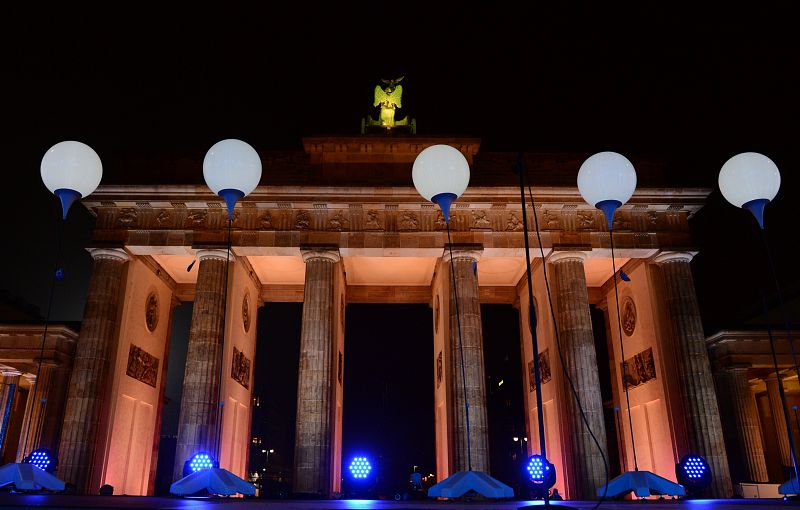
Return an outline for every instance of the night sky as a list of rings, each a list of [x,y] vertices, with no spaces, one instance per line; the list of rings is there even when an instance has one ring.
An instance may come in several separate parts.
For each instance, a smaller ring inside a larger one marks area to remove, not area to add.
[[[783,173],[782,189],[766,212],[767,231],[785,298],[792,303],[791,322],[798,323],[800,272],[792,257],[797,235],[794,200],[798,199],[797,100],[797,25],[787,3],[699,8],[674,2],[554,7],[531,6],[520,10],[486,5],[473,9],[462,3],[436,8],[394,2],[359,8],[331,2],[326,8],[303,4],[295,10],[204,9],[197,4],[179,13],[126,3],[105,11],[42,7],[35,12],[5,12],[0,38],[3,99],[0,145],[5,183],[1,215],[5,226],[0,302],[36,307],[44,317],[59,221],[58,204],[41,183],[38,166],[45,151],[60,140],[76,139],[93,146],[104,163],[104,183],[137,183],[136,176],[122,171],[123,162],[135,157],[195,160],[197,176],[164,174],[162,183],[202,182],[202,156],[211,145],[222,138],[241,138],[260,150],[301,150],[301,137],[316,134],[358,134],[361,117],[372,113],[372,90],[380,78],[404,77],[403,113],[418,118],[419,133],[479,136],[482,151],[573,152],[617,151],[630,157],[662,157],[682,163],[670,167],[673,184],[714,188],[706,206],[690,223],[699,254],[692,263],[706,333],[762,324],[759,289],[764,287],[770,309],[777,307],[776,293],[764,270],[761,244],[753,218],[727,204],[716,189],[718,169],[731,155],[746,151],[760,151],[774,160]],[[86,251],[93,220],[85,209],[77,205],[66,223],[62,261],[68,277],[57,286],[51,318],[55,321],[80,321],[91,263]],[[430,380],[410,381],[408,391],[430,399]],[[369,366],[370,350],[358,348],[348,366]],[[397,313],[397,307],[377,307],[373,317]],[[350,321],[361,308],[348,310],[348,333],[357,328]]]

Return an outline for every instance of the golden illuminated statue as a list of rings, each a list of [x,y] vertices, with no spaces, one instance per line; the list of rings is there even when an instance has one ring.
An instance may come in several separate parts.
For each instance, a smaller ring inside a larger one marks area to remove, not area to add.
[[[413,134],[416,132],[416,121],[407,117],[401,119],[395,120],[395,113],[396,109],[402,108],[402,99],[403,87],[399,83],[404,79],[403,75],[399,78],[395,79],[381,79],[382,85],[376,85],[374,92],[374,106],[380,107],[378,121],[369,116],[362,120],[362,133],[366,132],[366,129],[370,127],[378,127],[379,129],[388,131],[394,128],[401,127]]]

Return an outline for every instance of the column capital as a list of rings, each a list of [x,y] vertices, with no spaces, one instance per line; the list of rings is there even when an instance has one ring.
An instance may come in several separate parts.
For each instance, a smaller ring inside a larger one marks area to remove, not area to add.
[[[452,259],[468,259],[476,262],[480,260],[483,250],[483,246],[478,244],[461,245],[459,244],[454,244],[450,245],[445,245],[442,259],[444,262],[448,262]],[[451,255],[451,249],[452,251],[452,258]]]
[[[22,377],[29,383],[32,385],[36,383],[37,378],[36,374],[29,373],[25,373]]]
[[[309,247],[311,246],[301,248],[301,253],[304,263],[314,259],[319,259],[328,260],[335,263],[341,261],[341,256],[338,247],[332,246]]]
[[[765,382],[778,382],[779,378],[774,372],[770,372],[769,374],[762,378]],[[787,375],[783,374],[780,374],[780,381],[781,380],[785,379]]]
[[[589,255],[584,251],[575,251],[569,250],[557,251],[553,250],[547,260],[551,263],[556,263],[565,260],[577,260],[583,263]]]
[[[116,260],[122,262],[126,262],[132,258],[122,248],[88,248],[89,253],[95,260],[104,259]]]
[[[673,262],[690,262],[696,254],[696,252],[680,251],[662,251],[652,259],[653,263],[660,265]]]
[[[198,260],[211,259],[218,259],[224,261],[234,258],[228,256],[227,250],[221,249],[202,249],[197,251],[196,255]]]
[[[4,368],[0,373],[4,377],[14,377],[21,376],[22,372],[18,370],[11,368]]]

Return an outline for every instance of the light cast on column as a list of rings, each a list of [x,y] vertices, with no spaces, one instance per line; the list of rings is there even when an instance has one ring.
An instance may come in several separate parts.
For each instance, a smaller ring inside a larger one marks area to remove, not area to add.
[[[332,387],[335,377],[333,367],[334,323],[333,325],[335,272],[341,270],[339,250],[327,248],[313,249],[302,249],[303,260],[306,264],[299,365],[294,465],[293,492],[300,494],[314,494],[328,496],[332,486]]]
[[[746,469],[747,482],[767,482],[768,478],[762,436],[762,432],[759,415],[754,393],[750,387],[748,373],[750,368],[746,366],[729,366],[722,369],[722,376],[729,395],[734,417],[737,442],[745,459],[741,459]]]
[[[573,382],[591,430],[600,443],[604,454],[607,454],[605,427],[596,353],[589,306],[588,293],[584,268],[585,253],[578,251],[560,251],[552,254],[547,261],[552,265],[555,279],[558,327],[566,368]],[[595,499],[597,489],[606,483],[603,458],[581,418],[577,404],[568,387],[565,387],[568,413],[567,420],[571,435],[569,459],[572,469],[571,499]]]
[[[766,382],[767,394],[773,422],[781,459],[781,465],[785,467],[792,467],[792,462],[791,451],[789,443],[786,422],[784,418],[783,404],[781,399],[779,385],[783,383],[773,372],[763,380]]]
[[[452,260],[449,248],[444,250],[443,263],[453,265],[444,269],[451,280],[449,314],[450,352],[453,368],[447,372],[453,377],[451,386],[452,390],[453,441],[454,449],[453,454],[454,472],[468,470],[467,428],[465,418],[464,387],[462,377],[462,361],[459,346],[459,326],[457,322],[460,318],[466,392],[469,405],[469,422],[471,465],[474,471],[489,473],[488,427],[482,330],[478,281],[474,268],[482,253],[482,248],[457,246],[452,246]],[[453,286],[458,296],[458,316],[454,299]],[[451,281],[454,272],[455,282]]]
[[[94,474],[93,456],[100,440],[104,437],[99,429],[104,406],[104,399],[109,382],[110,356],[117,342],[119,309],[122,303],[121,289],[124,278],[126,263],[130,258],[123,249],[98,249],[89,249],[94,261],[87,298],[70,379],[59,449],[59,477],[66,482],[74,484],[79,493],[95,493],[97,488],[88,486]]]
[[[182,477],[184,462],[196,453],[203,452],[216,456],[217,422],[219,411],[219,382],[222,353],[221,347],[226,285],[226,267],[227,254],[225,250],[198,250],[199,264],[182,391],[173,477],[174,481]]]
[[[732,495],[730,473],[721,424],[718,401],[714,387],[702,323],[690,266],[693,255],[687,252],[662,252],[653,260],[661,269],[668,318],[672,328],[683,411],[687,431],[689,451],[680,454],[694,453],[704,457],[712,469],[714,480],[711,486],[711,497],[726,498]]]
[[[7,445],[7,438],[9,427],[11,420],[11,414],[17,394],[19,379],[22,373],[16,370],[8,370],[4,369],[2,372],[2,389],[0,389],[0,459],[3,458]]]

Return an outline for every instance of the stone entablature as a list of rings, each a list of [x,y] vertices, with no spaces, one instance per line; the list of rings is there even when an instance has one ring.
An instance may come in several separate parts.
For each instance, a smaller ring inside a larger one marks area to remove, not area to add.
[[[242,201],[234,213],[232,243],[241,247],[296,247],[306,244],[332,244],[344,248],[441,248],[444,244],[445,224],[440,211],[432,204],[424,202],[412,187],[281,187],[261,186]],[[223,203],[203,185],[187,186],[102,186],[82,203],[98,217],[93,238],[96,245],[167,246],[211,246],[224,243],[226,234],[226,215]],[[701,208],[710,190],[702,188],[680,189],[639,189],[615,218],[616,245],[621,249],[685,248],[691,246],[687,219]],[[469,189],[453,206],[450,225],[454,242],[483,244],[486,249],[523,248],[521,212],[518,189],[511,187],[479,187]],[[545,247],[608,248],[607,225],[600,212],[583,201],[576,188],[536,188],[537,214]]]
[[[766,330],[744,331],[723,330],[707,338],[706,343],[713,368],[721,368],[733,366],[748,367],[752,369],[764,369],[768,372],[773,370],[773,363],[769,340],[769,334]],[[786,331],[777,330],[772,333],[775,344],[775,350],[779,368],[784,369],[795,367],[792,357],[792,351]],[[795,352],[800,356],[797,343],[795,343]],[[796,375],[796,370],[791,370],[791,375]]]

